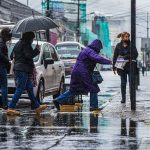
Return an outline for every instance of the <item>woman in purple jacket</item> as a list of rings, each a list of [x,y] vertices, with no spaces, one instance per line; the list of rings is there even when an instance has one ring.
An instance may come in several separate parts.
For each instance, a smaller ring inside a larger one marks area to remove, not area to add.
[[[109,60],[99,55],[100,51],[103,47],[101,41],[97,39],[96,39],[86,48],[80,52],[79,57],[78,55],[77,60],[72,72],[71,77],[70,89],[66,92],[58,97],[54,100],[53,99],[54,104],[58,110],[60,109],[59,105],[63,104],[66,100],[67,101],[76,95],[81,94],[87,94],[89,91],[90,93],[90,109],[91,111],[99,109],[98,108],[98,96],[97,94],[100,90],[97,84],[93,83],[92,78],[92,74],[96,65],[96,63],[103,64],[111,64],[113,63]]]

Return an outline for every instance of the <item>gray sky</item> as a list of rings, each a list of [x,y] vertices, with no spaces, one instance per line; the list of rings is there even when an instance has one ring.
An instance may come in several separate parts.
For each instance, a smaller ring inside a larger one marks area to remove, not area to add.
[[[87,0],[88,6],[92,7],[93,9],[94,10],[102,10],[104,12],[115,13],[113,12],[126,11],[128,9],[130,9],[130,0]],[[35,9],[40,10],[41,10],[41,0],[28,0],[29,2],[29,6]],[[137,8],[145,7],[146,9],[144,10],[148,10],[149,9],[148,6],[150,6],[150,0],[137,0]],[[27,0],[16,0],[24,4],[27,4]],[[88,9],[88,11],[91,11],[92,9]]]
[[[87,0],[87,13],[90,13],[94,11],[98,11],[102,13],[103,14],[107,15],[111,15],[116,18],[119,17],[126,17],[126,21],[127,19],[130,25],[130,16],[131,12],[130,10],[131,0]],[[146,22],[147,12],[149,12],[150,13],[150,0],[136,0],[137,4],[137,31],[138,29],[140,33],[141,32],[139,36],[143,36],[145,34],[146,30]],[[149,15],[149,21],[150,19],[150,14]],[[145,30],[144,28],[145,26]]]
[[[127,21],[128,19],[130,24],[130,1],[132,0],[87,0],[87,13],[90,13],[94,11],[98,11],[106,15],[111,15],[115,17],[121,17],[119,16],[126,17]],[[137,28],[139,36],[144,36],[146,32],[146,13],[149,12],[150,14],[150,0],[137,0]],[[29,6],[41,12],[41,0],[28,0],[29,2]],[[27,4],[27,0],[16,0],[22,3]],[[144,28],[145,26],[145,30]],[[150,20],[150,17],[149,18]]]
[[[29,1],[29,5],[30,7],[35,9],[41,12],[41,0],[28,0]],[[18,0],[17,1],[26,5],[27,5],[27,0]]]

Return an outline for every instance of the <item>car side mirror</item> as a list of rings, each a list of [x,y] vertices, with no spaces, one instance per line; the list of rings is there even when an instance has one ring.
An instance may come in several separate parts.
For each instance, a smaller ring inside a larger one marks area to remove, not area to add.
[[[54,64],[54,60],[50,58],[48,58],[44,60],[44,65],[46,69],[49,64]]]

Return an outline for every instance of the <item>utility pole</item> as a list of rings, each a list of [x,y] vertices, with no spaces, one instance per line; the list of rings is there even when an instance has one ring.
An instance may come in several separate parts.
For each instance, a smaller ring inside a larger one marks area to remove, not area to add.
[[[147,11],[147,38],[149,38],[149,13]]]
[[[77,24],[77,40],[79,43],[80,39],[80,0],[78,0],[78,11]]]
[[[149,37],[149,13],[147,11],[147,40]],[[147,74],[147,68],[146,64],[147,58],[147,45],[145,48],[145,54],[144,58],[145,56],[144,64],[145,62],[145,66],[146,76]]]
[[[27,0],[27,6],[29,6],[29,0]]]
[[[46,16],[49,17],[50,17],[50,12],[49,14],[50,8],[49,6],[50,0],[47,0],[47,5]],[[46,29],[46,34],[47,42],[50,42],[50,33],[49,32],[51,31],[47,30]]]
[[[136,72],[135,74],[136,70],[136,62],[135,58],[134,54],[135,55],[134,51],[136,46],[136,0],[131,0],[131,46],[130,51],[131,55],[130,62],[130,96],[131,106],[131,110],[136,110]]]

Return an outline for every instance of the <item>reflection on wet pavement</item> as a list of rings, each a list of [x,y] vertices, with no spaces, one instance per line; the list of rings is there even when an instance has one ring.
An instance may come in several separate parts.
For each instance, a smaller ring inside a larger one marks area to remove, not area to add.
[[[0,110],[0,149],[17,150],[47,150],[51,149],[56,150],[72,150],[76,149],[81,150],[87,149],[94,150],[116,150],[123,149],[127,150],[134,149],[138,149],[143,138],[146,134],[148,139],[150,132],[149,127],[142,122],[136,122],[133,120],[121,118],[104,118],[102,113],[96,114],[89,112],[89,96],[84,95],[83,98],[84,102],[82,108],[75,112],[57,112],[53,109],[52,100],[52,96],[46,97],[44,102],[48,104],[49,108],[39,116],[34,113],[34,111],[30,110],[30,105],[28,101],[22,101],[17,108],[22,112],[22,115],[17,117],[11,116],[6,116],[4,111]],[[101,106],[109,101],[113,95],[117,93],[118,89],[115,81],[110,81],[115,83],[112,84],[108,83],[101,84],[101,91],[98,95],[99,101],[99,106]],[[106,76],[103,77],[106,78]]]
[[[48,110],[39,116],[33,113],[29,113],[18,117],[10,116],[6,116],[5,113],[1,113],[0,120],[0,149],[31,149],[35,150],[40,149],[38,150],[45,149],[71,149],[88,149],[137,149],[140,143],[142,136],[144,136],[141,131],[145,130],[146,132],[146,127],[143,122],[136,122],[132,120],[127,119],[109,118],[104,118],[100,115],[95,115],[89,112],[85,113],[77,112],[69,114],[70,113],[57,113],[51,110]]]

